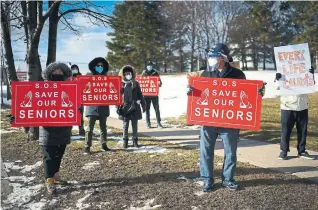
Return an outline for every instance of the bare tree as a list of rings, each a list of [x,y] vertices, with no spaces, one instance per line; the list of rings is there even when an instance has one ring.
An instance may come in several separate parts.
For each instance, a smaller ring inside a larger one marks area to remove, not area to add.
[[[3,44],[5,51],[5,53],[4,53],[8,71],[7,73],[9,81],[16,81],[18,80],[15,67],[13,54],[11,42],[10,21],[10,12],[11,8],[15,5],[15,2],[3,1],[1,1],[1,39],[2,37],[1,45]]]
[[[98,5],[93,2],[89,1],[74,1],[70,2],[63,2],[59,5],[53,9],[52,13],[49,18],[49,27],[48,48],[48,52],[46,65],[48,65],[56,60],[56,56],[58,28],[58,24],[61,23],[65,26],[62,30],[68,29],[79,36],[81,31],[82,26],[79,26],[74,23],[74,14],[79,14],[85,16],[92,25],[98,25],[106,27],[111,21],[112,17],[107,15],[102,12],[99,12],[99,10],[103,10],[106,7]],[[49,6],[53,5],[55,1],[49,1]],[[66,6],[67,10],[64,10],[60,5]]]

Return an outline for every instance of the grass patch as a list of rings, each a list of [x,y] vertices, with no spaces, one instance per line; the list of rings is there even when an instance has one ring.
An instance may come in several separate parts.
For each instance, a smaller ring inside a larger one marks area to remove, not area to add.
[[[246,138],[273,143],[279,143],[281,135],[281,128],[280,105],[280,101],[279,97],[274,99],[264,99],[262,104],[261,128],[259,131],[245,130],[241,130],[240,135],[241,137]],[[317,127],[318,123],[318,92],[313,94],[309,94],[309,116],[308,129],[307,144],[307,148],[318,152],[318,131]],[[171,124],[175,125],[188,126],[186,123],[186,115],[183,115],[177,118],[167,118],[167,121]],[[295,126],[292,133],[291,138],[291,145],[295,147],[297,144],[297,131]]]

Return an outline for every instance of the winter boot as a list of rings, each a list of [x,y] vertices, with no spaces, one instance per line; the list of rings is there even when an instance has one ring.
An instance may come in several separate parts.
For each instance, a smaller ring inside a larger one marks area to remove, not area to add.
[[[56,193],[56,188],[54,182],[54,178],[47,178],[46,183],[47,191],[49,195],[57,194]]]
[[[138,142],[138,138],[137,137],[133,137],[133,147],[137,147],[138,148],[139,147]]]
[[[84,151],[84,155],[88,155],[92,152],[90,152],[90,147],[89,146],[85,146]]]
[[[85,130],[83,126],[79,126],[79,135],[81,136],[85,136]]]
[[[161,122],[157,122],[157,128],[163,128],[163,125],[162,127]]]
[[[59,172],[56,172],[53,178],[54,178],[54,184],[59,185],[65,185],[68,183],[66,181],[62,180],[61,179]]]
[[[128,138],[123,138],[123,148],[126,149],[128,148]]]
[[[101,151],[106,152],[111,151],[107,146],[106,142],[105,144],[104,142],[101,147]]]

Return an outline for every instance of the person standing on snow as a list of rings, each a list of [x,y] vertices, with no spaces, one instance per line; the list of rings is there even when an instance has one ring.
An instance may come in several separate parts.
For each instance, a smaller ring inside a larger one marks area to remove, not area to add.
[[[123,120],[123,148],[128,148],[128,134],[129,122],[131,121],[132,125],[133,137],[133,147],[139,147],[138,142],[138,120],[142,120],[142,113],[145,112],[145,102],[139,83],[135,80],[136,76],[136,73],[133,67],[129,65],[125,65],[120,71],[118,75],[122,77],[122,88],[121,92],[123,96],[123,105],[117,107],[117,114],[119,115],[119,119]],[[143,111],[141,113],[141,106]]]
[[[85,142],[86,144],[84,150],[84,154],[90,154],[90,148],[92,145],[92,140],[94,128],[96,121],[99,120],[100,130],[100,132],[101,150],[105,152],[110,151],[110,150],[107,146],[107,124],[106,126],[107,117],[109,117],[110,113],[109,106],[85,106],[85,117],[87,117],[89,122],[88,128],[86,129]],[[107,61],[103,58],[101,57],[97,57],[92,60],[88,65],[90,71],[91,71],[92,75],[107,75],[109,65]]]
[[[234,175],[236,171],[237,157],[237,145],[239,138],[239,129],[228,128],[209,126],[201,126],[200,135],[200,174],[204,181],[204,185],[202,189],[204,192],[208,192],[212,191],[214,183],[213,171],[214,161],[214,152],[216,140],[220,136],[224,145],[225,155],[222,176],[222,186],[232,190],[238,190],[239,186],[234,179]],[[234,79],[246,79],[245,74],[240,70],[233,67],[229,64],[229,49],[224,43],[218,43],[211,49],[207,51],[208,58],[207,59],[207,69],[202,72],[200,76],[202,77]],[[189,85],[187,93],[189,95],[194,89]],[[263,95],[264,93],[264,87],[259,91]]]
[[[156,114],[157,126],[159,128],[163,128],[162,124],[161,126],[161,121],[159,103],[159,96],[144,96],[146,104],[146,120],[147,128],[149,128],[151,127],[150,118],[150,111],[151,103],[152,103]],[[146,70],[144,70],[141,74],[141,76],[158,76],[159,78],[160,83],[159,86],[160,88],[162,86],[162,82],[160,78],[159,73],[154,69],[153,68],[154,64],[152,63],[154,62],[148,61],[146,65]]]
[[[299,94],[301,95],[280,96],[281,116],[281,138],[280,147],[281,151],[279,157],[282,161],[287,159],[287,154],[290,150],[289,149],[290,137],[294,126],[296,123],[297,135],[297,144],[298,156],[307,159],[315,159],[311,156],[310,156],[306,150],[306,143],[308,120],[308,94]],[[283,79],[282,73],[276,73],[275,82],[276,90],[280,90],[278,81]],[[314,75],[314,71],[313,66],[308,72]]]
[[[81,125],[79,127],[79,135],[85,136],[83,135],[85,135],[84,122],[83,117],[83,113],[84,109],[82,105],[80,109],[81,117]],[[72,66],[71,64],[71,69],[73,78],[75,78],[80,75],[82,75],[79,70],[79,69],[78,65],[74,64]]]

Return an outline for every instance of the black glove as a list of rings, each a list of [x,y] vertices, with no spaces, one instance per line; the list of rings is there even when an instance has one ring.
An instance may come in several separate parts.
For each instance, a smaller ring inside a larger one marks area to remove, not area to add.
[[[265,87],[267,84],[265,81],[262,86],[258,91],[261,96],[263,97],[265,94]]]
[[[314,74],[315,71],[313,67],[312,66],[310,70],[309,68],[309,73]]]
[[[187,87],[187,95],[190,95],[192,93],[193,89],[193,86],[192,88],[189,84]]]
[[[282,78],[282,74],[280,73],[276,73],[276,80],[280,80],[278,79]]]
[[[11,123],[15,122],[15,117],[14,116],[10,116],[9,119],[10,124],[13,124]]]

